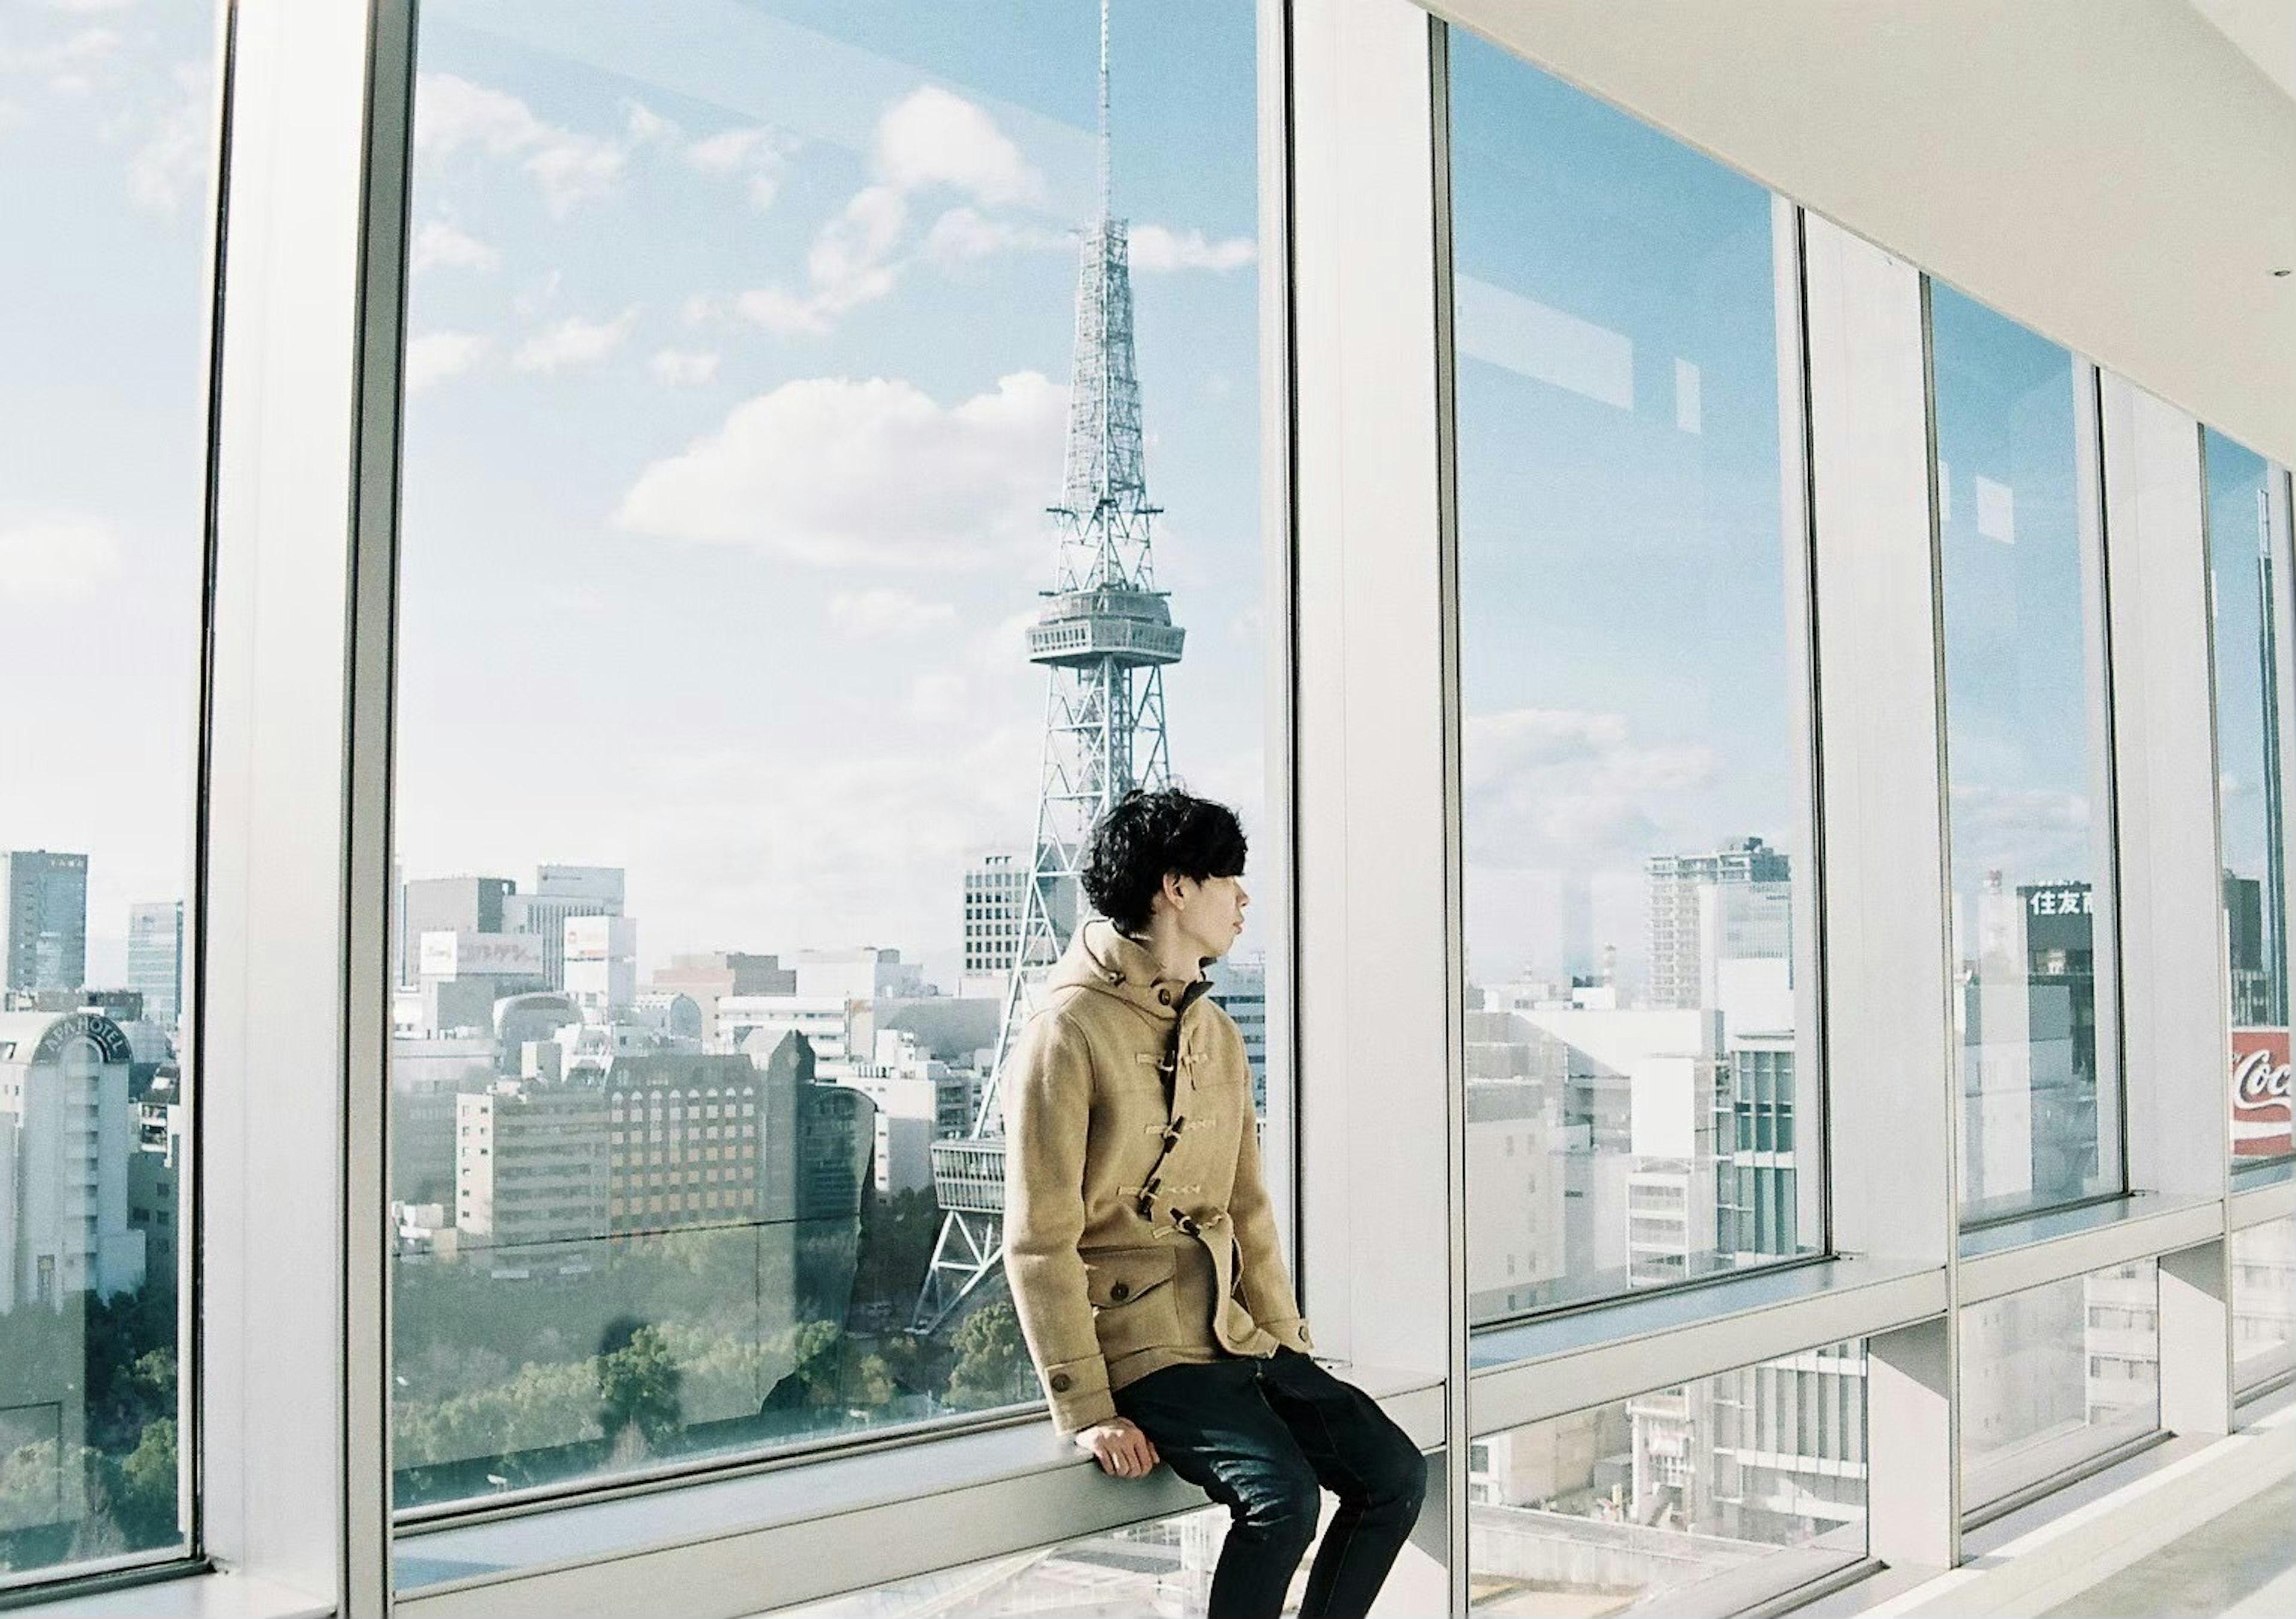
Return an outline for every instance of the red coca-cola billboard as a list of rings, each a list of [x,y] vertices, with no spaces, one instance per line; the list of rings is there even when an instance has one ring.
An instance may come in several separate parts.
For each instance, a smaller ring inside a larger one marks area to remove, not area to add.
[[[2264,1157],[2296,1151],[2292,1133],[2290,1031],[2286,1026],[2235,1028],[2232,1031],[2230,1086],[2234,1156],[2237,1157]]]

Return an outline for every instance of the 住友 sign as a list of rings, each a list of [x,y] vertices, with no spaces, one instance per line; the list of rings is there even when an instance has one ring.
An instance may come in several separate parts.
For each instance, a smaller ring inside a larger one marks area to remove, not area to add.
[[[2286,1026],[2235,1028],[2232,1032],[2230,1077],[2233,1152],[2236,1157],[2267,1157],[2296,1150],[2292,1142],[2290,1083],[2290,1031]]]

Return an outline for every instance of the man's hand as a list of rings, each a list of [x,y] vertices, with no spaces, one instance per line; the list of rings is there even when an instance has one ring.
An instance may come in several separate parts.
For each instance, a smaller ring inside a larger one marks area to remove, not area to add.
[[[1118,1417],[1081,1430],[1073,1436],[1076,1445],[1091,1452],[1107,1475],[1121,1478],[1145,1477],[1160,1463],[1157,1451],[1144,1432],[1129,1420]]]

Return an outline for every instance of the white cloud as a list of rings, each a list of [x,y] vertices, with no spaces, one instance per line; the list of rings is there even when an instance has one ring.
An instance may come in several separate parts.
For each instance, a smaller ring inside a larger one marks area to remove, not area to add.
[[[1646,746],[1635,742],[1624,717],[1614,714],[1525,708],[1467,717],[1461,761],[1474,846],[1469,852],[1480,865],[1532,869],[1557,863],[1582,866],[1589,857],[1622,857],[1657,847],[1676,801],[1713,779],[1715,755],[1705,745]]]
[[[407,342],[404,372],[405,390],[411,396],[469,371],[488,349],[488,339],[475,333],[445,331],[416,335]]]
[[[734,303],[742,316],[782,336],[824,335],[840,315],[886,297],[898,282],[903,266],[894,258],[908,223],[910,196],[926,189],[949,186],[988,206],[1041,200],[1044,180],[985,110],[945,90],[928,85],[885,109],[876,129],[875,177],[819,230],[807,258],[805,292],[774,286],[742,292]],[[970,209],[943,214],[925,250],[946,264],[1030,241],[1024,229],[987,220]],[[719,136],[709,161],[728,164],[748,160],[751,144]]]
[[[917,634],[935,626],[954,624],[958,617],[953,605],[943,602],[928,602],[899,589],[881,588],[838,593],[830,598],[826,613],[831,624],[853,636],[873,639],[901,639]]]
[[[995,390],[944,408],[906,380],[823,378],[793,381],[737,406],[717,432],[646,468],[622,501],[616,520],[632,531],[696,542],[740,544],[792,560],[823,566],[965,568],[1008,560],[1040,538],[1047,468],[1055,465],[1065,411],[1065,391],[1034,372],[1001,378]]]
[[[681,132],[675,122],[633,99],[626,103],[625,129],[629,141],[638,145],[668,142],[677,138]]]
[[[66,513],[22,519],[0,527],[0,601],[46,606],[91,599],[119,574],[119,545],[109,527],[94,517]]]
[[[58,97],[73,98],[86,95],[94,88],[94,69],[118,52],[124,37],[117,29],[102,27],[84,28],[61,39],[37,46],[21,47],[0,45],[0,71],[21,73],[42,79],[48,93]]]
[[[634,328],[639,310],[634,306],[609,322],[594,322],[577,316],[566,318],[521,345],[512,358],[512,364],[521,371],[545,372],[600,362],[619,348]]]
[[[215,110],[211,76],[199,62],[178,63],[171,72],[177,94],[160,113],[150,134],[129,158],[128,192],[138,206],[169,214],[202,191],[209,171]]]
[[[1136,226],[1129,234],[1131,267],[1146,274],[1187,270],[1223,272],[1251,264],[1256,260],[1256,242],[1250,237],[1234,237],[1210,242],[1199,229],[1178,233],[1162,225],[1151,224]]]
[[[937,184],[949,185],[990,205],[1040,200],[1045,190],[1043,178],[983,108],[938,86],[924,86],[887,110],[879,121],[876,142],[877,172],[884,181],[906,192]]]
[[[424,223],[417,231],[410,254],[411,269],[417,274],[434,268],[466,268],[489,272],[500,263],[500,253],[442,219]]]
[[[743,317],[781,335],[823,335],[839,315],[888,295],[898,279],[899,266],[887,262],[905,225],[907,207],[901,194],[889,186],[873,185],[856,194],[817,235],[807,257],[809,291],[802,298],[778,288],[756,289],[739,295],[734,306]]]
[[[124,10],[135,4],[137,0],[43,0],[46,9],[69,14],[86,15]]]
[[[687,147],[685,154],[688,164],[705,174],[744,179],[750,205],[760,210],[770,208],[778,196],[786,168],[787,151],[782,141],[769,129],[753,127],[731,129],[697,141]]]
[[[664,349],[655,353],[649,361],[649,372],[656,380],[673,386],[691,386],[707,383],[716,377],[720,360],[719,355],[714,352],[695,352]]]
[[[970,207],[961,206],[946,210],[928,231],[923,245],[925,257],[942,265],[962,264],[1009,251],[1029,251],[1065,245],[1069,238],[1062,233],[1008,220],[987,218]]]
[[[965,712],[969,692],[968,683],[963,675],[945,670],[919,675],[911,682],[906,710],[913,718],[928,723],[939,723],[956,719]]]
[[[414,135],[417,156],[439,161],[468,147],[497,158],[513,158],[537,182],[549,211],[562,217],[578,205],[609,192],[619,179],[625,161],[621,150],[611,142],[575,133],[540,119],[518,98],[450,74],[427,72],[418,79]]]

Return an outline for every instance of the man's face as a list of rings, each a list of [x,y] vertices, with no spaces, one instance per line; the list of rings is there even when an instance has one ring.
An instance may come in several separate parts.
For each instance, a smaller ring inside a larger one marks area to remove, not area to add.
[[[1216,959],[1227,953],[1242,930],[1250,897],[1240,877],[1215,877],[1200,881],[1185,877],[1168,879],[1166,897],[1173,902],[1181,928],[1200,957]]]

